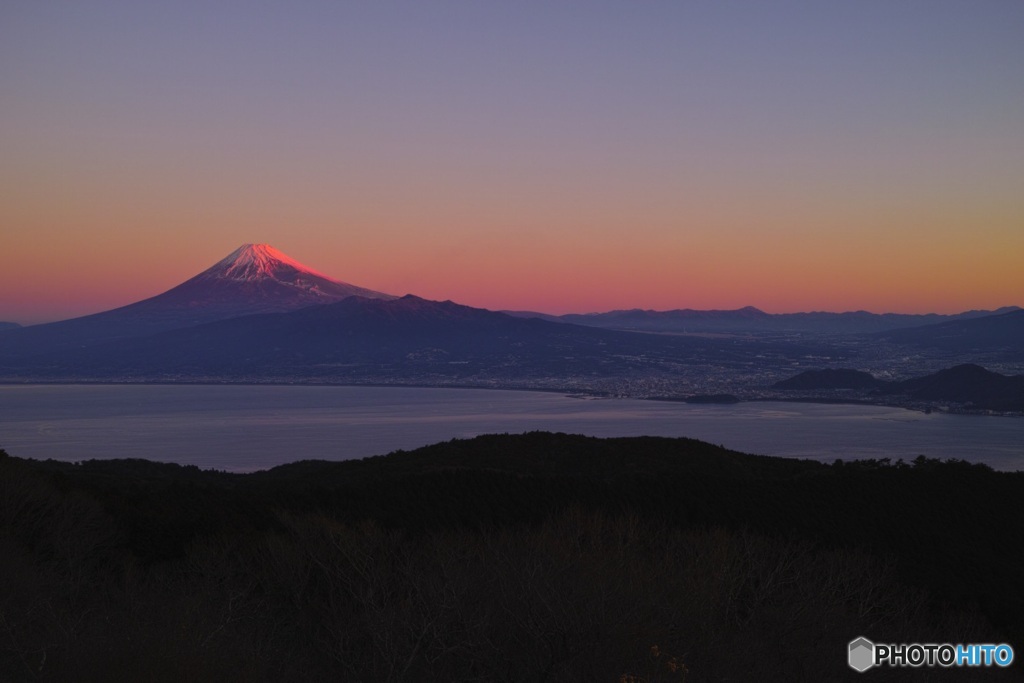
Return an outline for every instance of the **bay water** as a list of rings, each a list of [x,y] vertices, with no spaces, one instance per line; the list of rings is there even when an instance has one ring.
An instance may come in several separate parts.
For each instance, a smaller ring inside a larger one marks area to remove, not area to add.
[[[576,398],[555,393],[477,389],[328,386],[198,385],[4,385],[0,387],[0,448],[17,457],[71,461],[106,458],[141,458],[236,472],[255,471],[302,459],[343,460],[412,449],[437,442],[489,433],[518,433],[541,430],[605,437],[642,435],[695,438],[749,453],[823,460],[870,458],[912,459],[918,455],[982,462],[1000,470],[1024,470],[1024,418],[917,412],[894,407],[778,402],[749,402],[727,405],[705,405],[625,399]]]

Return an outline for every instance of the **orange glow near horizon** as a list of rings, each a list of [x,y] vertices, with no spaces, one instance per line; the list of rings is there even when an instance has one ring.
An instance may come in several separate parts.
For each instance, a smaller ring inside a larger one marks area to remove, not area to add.
[[[0,319],[29,324],[93,313],[156,295],[202,271],[244,242],[268,242],[311,268],[348,283],[400,295],[408,293],[497,310],[530,310],[554,314],[622,309],[732,309],[750,305],[772,313],[818,310],[923,313],[950,313],[1020,304],[1024,273],[1018,264],[1024,241],[1012,203],[999,211],[975,201],[976,211],[949,208],[949,198],[936,198],[930,210],[908,202],[850,204],[850,197],[819,194],[813,203],[783,192],[752,192],[739,198],[713,195],[713,187],[702,188],[699,201],[672,197],[671,187],[647,188],[648,202],[614,193],[610,184],[564,184],[561,195],[532,185],[537,201],[521,201],[508,190],[489,190],[472,177],[396,189],[391,201],[360,185],[339,203],[335,193],[299,180],[280,188],[258,182],[242,192],[203,196],[200,178],[176,200],[151,191],[138,179],[130,201],[119,201],[133,180],[125,175],[115,187],[69,187],[48,198],[39,187],[22,186],[5,210],[9,221],[23,227],[5,240],[8,261],[0,274]],[[985,239],[971,228],[986,225]]]
[[[157,243],[120,241],[97,250],[91,239],[18,245],[25,257],[7,267],[2,275],[1,318],[29,324],[97,312],[159,294],[210,266],[244,241],[267,241],[299,261],[336,279],[397,295],[408,294],[496,310],[529,310],[553,314],[595,312],[619,309],[733,309],[751,305],[771,313],[819,310],[919,313],[949,313],[1019,304],[1015,296],[1024,289],[1016,255],[1024,252],[1024,244],[1008,247],[960,241],[942,250],[912,240],[877,243],[854,239],[809,239],[805,245],[773,241],[771,235],[727,234],[686,237],[686,232],[659,242],[614,241],[611,234],[602,240],[574,240],[571,235],[533,234],[514,240],[502,235],[456,234],[442,241],[439,230],[422,230],[431,240],[396,242],[366,234],[354,240],[340,231],[327,234],[323,245],[286,236],[283,242],[263,234],[220,243],[215,252],[191,238]],[[907,254],[921,252],[916,261]]]

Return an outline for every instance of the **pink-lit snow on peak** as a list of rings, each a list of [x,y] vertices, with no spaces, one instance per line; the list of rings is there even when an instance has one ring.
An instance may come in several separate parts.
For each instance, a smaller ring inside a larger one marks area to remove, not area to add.
[[[290,271],[289,275],[294,276],[296,272],[313,276],[334,282],[335,280],[300,263],[268,244],[244,244],[212,267],[208,272],[217,276],[234,280],[254,280],[264,278],[276,279],[285,271]]]
[[[209,300],[211,298],[229,300],[235,304],[243,300],[255,302],[255,307],[260,310],[292,310],[303,305],[336,301],[353,295],[371,298],[393,299],[391,295],[356,286],[325,275],[302,264],[268,244],[244,244],[211,267],[179,286],[165,293],[195,301]]]

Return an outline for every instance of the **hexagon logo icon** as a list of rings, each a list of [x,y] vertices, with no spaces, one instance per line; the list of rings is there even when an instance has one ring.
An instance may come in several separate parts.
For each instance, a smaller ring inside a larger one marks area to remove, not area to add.
[[[859,672],[863,672],[870,668],[874,665],[874,643],[863,637],[859,637],[849,643],[848,650],[848,663],[850,667]]]

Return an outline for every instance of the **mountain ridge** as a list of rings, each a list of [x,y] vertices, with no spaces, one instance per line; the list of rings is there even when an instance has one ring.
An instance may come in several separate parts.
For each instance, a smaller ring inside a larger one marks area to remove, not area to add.
[[[931,313],[925,314],[874,313],[866,311],[828,312],[823,311],[771,314],[750,305],[739,309],[676,309],[661,311],[646,309],[631,309],[585,314],[565,314],[556,318],[562,321],[602,328],[654,332],[693,333],[809,333],[832,334],[866,334],[954,321],[982,318],[1022,310],[1015,306],[1002,307],[993,311],[975,310],[949,315]],[[526,311],[514,314],[526,316]]]

